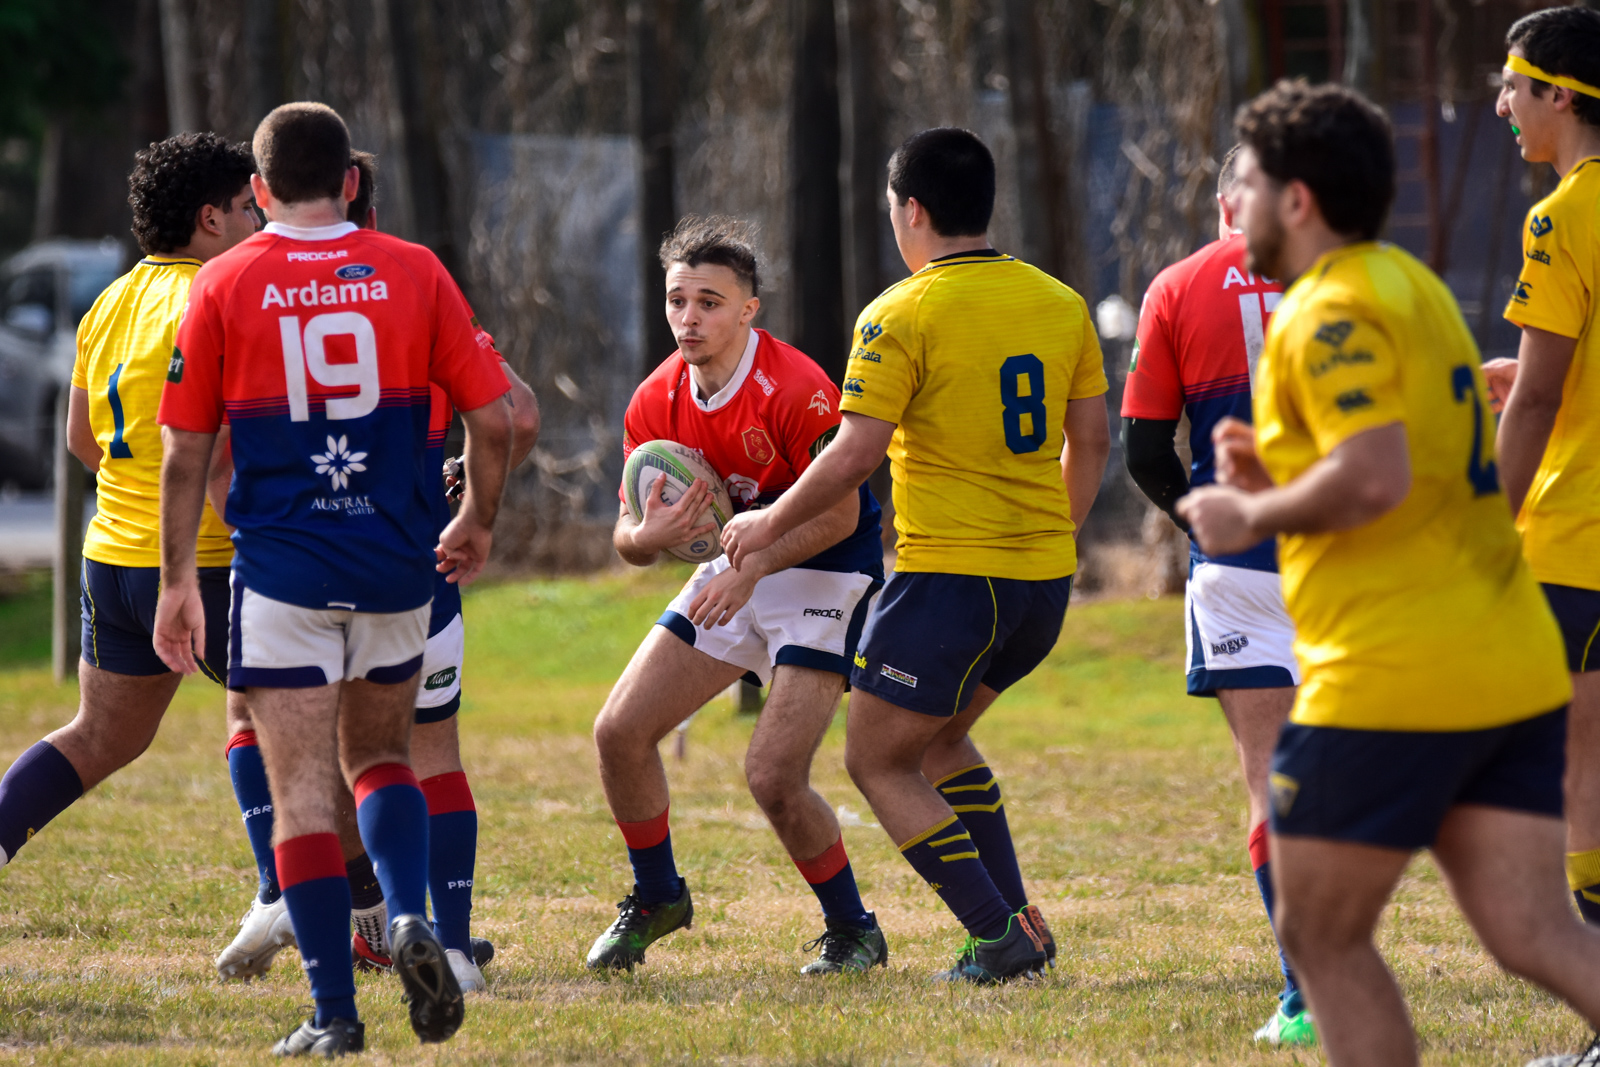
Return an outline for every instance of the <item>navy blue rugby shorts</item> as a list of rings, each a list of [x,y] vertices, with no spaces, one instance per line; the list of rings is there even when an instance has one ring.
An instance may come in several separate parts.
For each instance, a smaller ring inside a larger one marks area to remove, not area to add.
[[[1580,673],[1600,669],[1600,604],[1600,591],[1550,584],[1545,583],[1542,588],[1559,625],[1565,645],[1570,673]]]
[[[113,673],[134,676],[153,676],[170,672],[152,648],[153,625],[159,593],[160,568],[117,566],[84,558],[81,579],[82,659],[91,665]],[[203,675],[220,684],[225,684],[228,662],[229,610],[229,567],[199,567],[199,586],[205,614],[206,648],[197,661]]]
[[[1474,804],[1560,818],[1563,812],[1562,781],[1565,762],[1566,708],[1515,723],[1481,730],[1454,732],[1383,731],[1286,724],[1274,753],[1270,777],[1272,832],[1408,850],[1430,848],[1449,809],[1457,805]]]
[[[926,572],[895,572],[887,582],[863,634],[850,679],[852,685],[897,706],[931,716],[952,717],[967,707],[979,683],[999,693],[1031,672],[1056,645],[1070,596],[1072,577],[1036,581]]]

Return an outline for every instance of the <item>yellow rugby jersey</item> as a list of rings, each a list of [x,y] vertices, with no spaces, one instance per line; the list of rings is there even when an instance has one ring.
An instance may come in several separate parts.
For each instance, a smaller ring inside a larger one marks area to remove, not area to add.
[[[890,447],[899,571],[936,572],[1035,580],[1060,578],[1076,572],[1074,528],[1060,466],[1067,401],[1095,397],[1108,391],[1100,348],[1084,300],[1067,286],[1015,258],[992,251],[944,256],[884,292],[861,313],[842,391],[841,410],[897,423]]]
[[[1600,331],[1596,330],[1597,307],[1596,288],[1600,283],[1600,158],[1590,157],[1571,169],[1552,194],[1531,208],[1523,239],[1524,267],[1504,316],[1514,323],[1577,339],[1578,344],[1564,382],[1562,402],[1541,462],[1518,517],[1525,552],[1539,581],[1600,591]]]
[[[91,428],[103,454],[97,480],[97,512],[85,537],[84,556],[104,564],[137,567],[159,567],[159,487],[162,446],[156,415],[174,346],[174,336],[201,261],[167,256],[148,256],[105,290],[79,324],[72,385],[88,391]],[[207,502],[200,527],[197,562],[201,567],[230,565],[233,553],[227,530]]]
[[[1440,279],[1409,254],[1392,245],[1364,242],[1327,253],[1288,289],[1272,319],[1258,370],[1254,406],[1258,450],[1273,480],[1284,485],[1357,433],[1398,422],[1406,428],[1413,482],[1403,503],[1376,521],[1348,531],[1279,535],[1279,565],[1303,677],[1291,719],[1304,725],[1415,731],[1465,731],[1504,725],[1559,708],[1572,696],[1563,647],[1554,618],[1523,556],[1494,464],[1494,427],[1478,352],[1453,298]]]

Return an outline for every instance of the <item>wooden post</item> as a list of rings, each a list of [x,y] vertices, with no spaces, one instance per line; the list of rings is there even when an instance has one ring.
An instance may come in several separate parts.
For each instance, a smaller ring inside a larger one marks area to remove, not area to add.
[[[1066,251],[1061,222],[1061,181],[1055,158],[1055,146],[1050,127],[1050,101],[1045,79],[1040,32],[1033,0],[1003,0],[1005,50],[1007,59],[1011,120],[1015,141],[1023,260],[1060,279],[1065,275]]]
[[[881,266],[881,217],[885,209],[886,176],[884,147],[881,142],[881,107],[877,78],[878,67],[878,0],[838,0],[839,35],[847,74],[843,81],[848,103],[844,108],[846,145],[848,149],[845,212],[848,237],[845,259],[846,296],[845,319],[847,324],[884,289]]]
[[[791,0],[789,9],[794,62],[791,94],[789,222],[794,316],[791,339],[835,381],[842,381],[848,349],[843,304],[843,219],[840,174],[842,136],[838,80],[838,35],[834,0]]]
[[[68,450],[66,428],[70,389],[62,389],[57,400],[54,455],[56,544],[54,558],[52,614],[52,665],[54,678],[58,684],[76,675],[81,646],[79,575],[81,571],[86,470]]]
[[[658,256],[659,244],[677,223],[673,134],[675,107],[675,70],[671,11],[663,11],[663,0],[633,0],[628,9],[631,44],[628,72],[631,116],[639,153],[638,171],[640,212],[638,264],[641,288],[643,358],[638,377],[643,378],[677,347],[664,313],[665,273]]]
[[[196,83],[190,15],[186,0],[161,0],[162,34],[170,132],[175,134],[201,130],[201,112]]]
[[[244,0],[242,41],[245,58],[244,84],[246,135],[252,134],[255,126],[272,109],[285,102],[282,38],[282,5],[276,0]]]

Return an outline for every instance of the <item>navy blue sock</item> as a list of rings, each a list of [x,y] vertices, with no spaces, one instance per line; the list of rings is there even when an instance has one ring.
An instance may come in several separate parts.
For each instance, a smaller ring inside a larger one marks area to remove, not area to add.
[[[668,903],[678,900],[682,893],[683,883],[675,867],[668,818],[669,808],[653,819],[628,823],[619,820],[617,824],[625,839],[639,899],[645,905]]]
[[[1012,913],[981,860],[969,834],[959,817],[953,815],[903,844],[900,850],[913,867],[935,890],[971,935],[985,941],[998,939],[1006,934]]]
[[[277,879],[275,854],[272,846],[273,812],[271,793],[254,731],[241,731],[230,738],[226,753],[232,784],[241,812],[246,832],[258,869],[258,898],[262,904],[272,904],[281,895]]]
[[[83,795],[82,780],[69,760],[48,742],[41,740],[29,748],[13,763],[0,782],[0,865],[10,862],[20,848],[50,821]]]
[[[432,776],[420,783],[429,811],[429,887],[436,935],[446,949],[457,949],[471,957],[470,922],[478,823],[474,800],[464,771]]]
[[[341,847],[336,833],[302,835],[279,844],[275,850],[280,883],[294,927],[296,939],[316,1007],[314,1026],[325,1027],[332,1019],[358,1020],[350,945],[350,896]]]
[[[936,782],[935,786],[970,833],[983,865],[1011,910],[1020,912],[1028,903],[998,782],[986,763],[959,771]]]
[[[357,819],[361,836],[382,887],[391,923],[401,915],[425,915],[429,840],[426,802],[411,768],[400,764],[381,764],[368,769],[357,779],[353,791],[357,805]]]
[[[841,837],[837,842],[817,857],[806,861],[795,860],[797,867],[817,897],[826,919],[844,922],[859,927],[870,928],[876,925],[875,920],[866,914]]]
[[[1252,832],[1247,843],[1255,877],[1270,923],[1274,922],[1275,906],[1267,838],[1267,822],[1262,822]],[[1304,998],[1293,975],[1292,969],[1280,944],[1278,952],[1281,972],[1285,980],[1285,987],[1279,996],[1285,1015],[1294,1016],[1304,1010]]]
[[[384,902],[383,892],[370,858],[363,853],[355,858],[346,862],[345,868],[351,894],[353,910],[362,911],[376,907]]]

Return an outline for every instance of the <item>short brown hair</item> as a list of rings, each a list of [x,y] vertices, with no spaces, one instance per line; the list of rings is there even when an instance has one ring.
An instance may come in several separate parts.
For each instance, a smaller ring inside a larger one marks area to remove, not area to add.
[[[347,219],[359,226],[365,227],[369,215],[377,200],[376,189],[377,157],[372,153],[359,150],[351,150],[351,165],[357,167],[359,179],[356,197],[348,204]]]
[[[1280,185],[1299,180],[1310,189],[1327,225],[1338,234],[1362,240],[1375,239],[1381,231],[1395,195],[1396,177],[1395,154],[1390,124],[1383,112],[1355,90],[1332,84],[1312,86],[1303,80],[1281,82],[1240,108],[1234,125],[1238,139],[1252,149],[1264,173]]]
[[[351,164],[351,147],[347,126],[335,110],[321,103],[296,102],[279,106],[269,113],[257,127],[252,144],[258,171],[274,198],[286,204],[341,197],[346,173]]]
[[[1217,185],[1217,196],[1226,197],[1237,184],[1237,157],[1242,145],[1236,143],[1227,150],[1219,166]]]
[[[705,217],[690,215],[683,218],[661,244],[659,254],[663,268],[669,268],[674,262],[694,267],[706,263],[728,267],[755,297],[759,295],[759,269],[754,225],[724,214]]]

